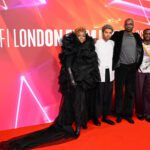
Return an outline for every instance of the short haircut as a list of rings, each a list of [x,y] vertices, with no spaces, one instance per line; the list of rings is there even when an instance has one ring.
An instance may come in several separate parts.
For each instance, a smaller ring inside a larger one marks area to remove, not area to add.
[[[103,32],[107,29],[108,29],[112,30],[112,33],[114,31],[113,27],[111,25],[107,24],[102,27],[102,32]]]
[[[75,33],[76,35],[80,32],[84,32],[86,35],[86,28],[84,27],[79,27],[75,29]]]
[[[150,31],[150,28],[147,28],[143,30],[143,33],[146,33],[149,29]]]
[[[132,21],[134,25],[134,20],[132,18],[128,18],[126,19],[125,19],[124,23],[125,23],[130,20],[131,21]]]

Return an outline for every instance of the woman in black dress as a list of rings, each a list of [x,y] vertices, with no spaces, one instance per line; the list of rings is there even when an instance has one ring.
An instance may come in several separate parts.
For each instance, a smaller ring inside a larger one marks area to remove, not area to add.
[[[92,119],[98,117],[98,113],[97,111],[95,90],[97,83],[100,79],[98,67],[98,63],[97,56],[95,52],[94,40],[86,33],[86,29],[82,27],[75,29],[75,32],[70,33],[64,36],[62,42],[62,51],[59,55],[60,62],[61,64],[61,68],[59,77],[60,91],[62,94],[62,100],[59,114],[54,123],[50,127],[25,135],[11,139],[0,144],[0,149],[7,150],[17,150],[30,149],[47,143],[51,144],[55,143],[54,144],[68,140],[76,138],[80,135],[80,127],[87,128],[87,121],[92,118]],[[97,121],[96,125],[100,125]],[[75,123],[75,126],[72,124]]]

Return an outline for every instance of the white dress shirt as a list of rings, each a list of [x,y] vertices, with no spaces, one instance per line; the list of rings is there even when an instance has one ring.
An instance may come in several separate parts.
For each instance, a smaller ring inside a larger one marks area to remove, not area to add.
[[[114,42],[111,40],[105,41],[104,39],[100,39],[99,41],[98,39],[95,45],[96,49],[97,56],[98,54],[99,66],[99,70],[101,78],[101,82],[105,82],[105,70],[108,69],[109,69],[110,77],[110,81],[113,81],[114,79],[114,71],[112,69],[112,62],[113,54]]]

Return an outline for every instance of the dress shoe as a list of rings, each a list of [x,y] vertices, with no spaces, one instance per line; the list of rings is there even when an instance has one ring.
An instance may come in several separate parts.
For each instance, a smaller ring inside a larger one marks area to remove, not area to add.
[[[147,117],[144,119],[148,122],[150,122],[150,117]]]
[[[102,125],[101,124],[98,119],[93,119],[93,121],[94,125],[98,126]]]
[[[115,124],[113,121],[107,118],[103,118],[102,121],[108,124],[113,125]]]
[[[87,129],[87,124],[82,124],[82,128],[85,129]]]
[[[134,124],[134,120],[130,117],[125,117],[123,118],[129,122],[129,123]]]
[[[137,118],[140,120],[144,120],[145,116],[144,118],[144,115],[137,115]]]
[[[75,132],[75,136],[78,137],[80,136],[80,126],[77,126]]]
[[[116,120],[117,123],[120,123],[122,121],[122,117],[120,116],[118,116]]]

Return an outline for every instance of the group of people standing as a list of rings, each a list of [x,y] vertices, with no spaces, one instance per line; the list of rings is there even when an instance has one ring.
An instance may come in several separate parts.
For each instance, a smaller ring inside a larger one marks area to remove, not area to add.
[[[99,60],[99,70],[101,78],[100,84],[100,93],[101,97],[100,98],[103,102],[103,116],[105,116],[103,120],[109,124],[115,125],[114,122],[106,118],[106,114],[111,113],[112,91],[112,83],[114,79],[115,83],[115,110],[116,122],[119,123],[124,119],[133,124],[135,122],[132,118],[134,111],[134,103],[135,105],[135,111],[137,116],[140,120],[144,119],[150,123],[150,96],[149,98],[150,90],[150,28],[145,29],[143,32],[143,40],[138,33],[133,33],[134,23],[134,19],[129,18],[124,21],[124,30],[120,31],[115,31],[112,36],[113,30],[112,26],[108,25],[103,26],[102,31],[102,38],[96,42],[96,52],[98,56]]]
[[[100,126],[101,122],[99,119],[102,115],[102,121],[111,125],[115,125],[115,122],[111,120],[109,116],[112,112],[113,85],[115,85],[115,110],[116,122],[118,123],[125,119],[130,123],[135,123],[132,117],[134,112],[134,103],[137,116],[140,119],[145,119],[150,123],[150,99],[149,95],[150,91],[150,29],[145,29],[143,32],[143,38],[142,40],[139,34],[133,32],[134,24],[133,19],[129,18],[124,21],[124,30],[114,32],[113,27],[107,24],[102,27],[102,39],[95,40],[87,34],[86,29],[82,27],[75,29],[75,31],[64,36],[62,40],[62,50],[59,56],[61,67],[59,77],[60,91],[62,94],[62,98],[59,115],[51,126],[45,129],[38,131],[19,137],[11,139],[0,144],[0,149],[11,150],[18,150],[29,149],[47,143],[57,143],[71,139],[77,138],[80,134],[80,128],[87,129],[87,124],[90,119],[96,126]]]
[[[104,101],[103,106],[103,110],[107,106],[111,106],[112,96],[112,87],[111,83],[115,78],[115,108],[116,122],[118,123],[122,121],[122,119],[126,119],[130,123],[134,124],[134,120],[132,118],[134,111],[134,103],[135,105],[135,109],[138,119],[146,119],[146,121],[150,122],[150,96],[149,98],[150,90],[150,28],[143,30],[143,40],[138,33],[133,33],[134,23],[133,19],[129,18],[125,20],[124,25],[125,30],[113,32],[115,33],[111,36],[113,28],[109,25],[104,26],[102,32],[104,37],[96,42],[96,51],[98,55],[100,61],[99,66],[100,70],[100,74],[102,77],[103,72],[105,72],[105,81],[100,81],[100,84],[106,84],[106,92],[104,91],[100,94],[105,95],[102,99]],[[110,120],[104,121],[110,124],[115,124]],[[109,82],[110,85],[107,84],[107,79],[110,75]],[[110,45],[108,49],[106,45]],[[110,96],[110,98],[107,97]]]

